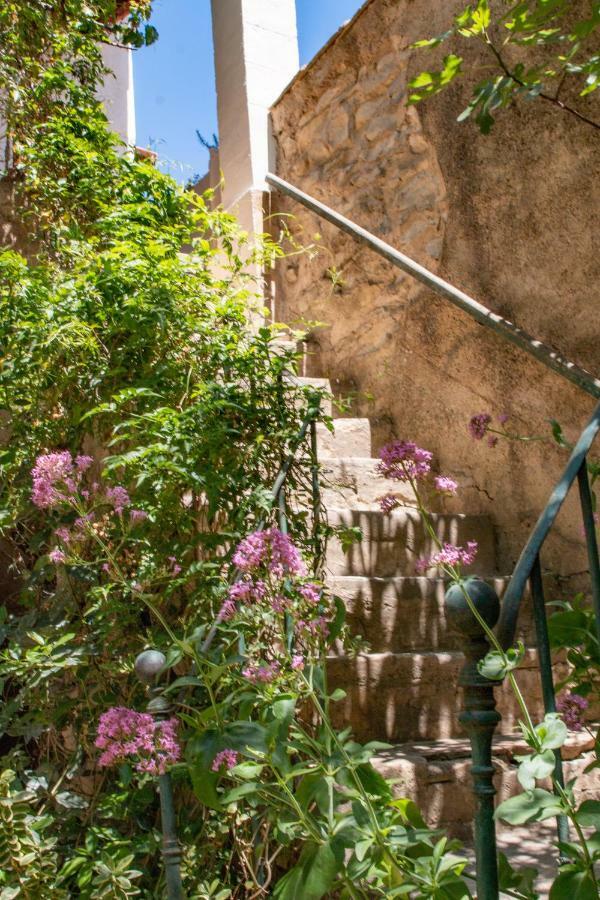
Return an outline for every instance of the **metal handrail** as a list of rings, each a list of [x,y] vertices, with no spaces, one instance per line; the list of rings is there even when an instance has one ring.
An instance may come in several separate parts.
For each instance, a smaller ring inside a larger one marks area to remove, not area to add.
[[[528,540],[519,558],[504,596],[497,631],[498,639],[505,648],[511,645],[514,639],[520,603],[526,586],[545,540],[571,487],[586,465],[586,457],[600,429],[600,403],[582,433],[573,450],[561,478],[555,487]]]
[[[479,302],[354,222],[272,173],[267,173],[265,181],[272,186],[366,245],[390,262],[450,301],[477,321],[510,341],[554,371],[561,375],[595,398],[600,400],[600,380],[586,370],[565,358],[560,354],[513,323],[495,313]]]

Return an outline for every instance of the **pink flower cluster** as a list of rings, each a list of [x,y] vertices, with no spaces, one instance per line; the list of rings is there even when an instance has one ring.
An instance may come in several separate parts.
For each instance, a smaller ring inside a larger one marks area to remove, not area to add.
[[[233,768],[238,764],[239,758],[239,753],[232,749],[224,749],[216,754],[211,767],[213,772],[218,772],[223,768],[229,770]]]
[[[135,761],[135,768],[138,772],[159,775],[165,774],[168,766],[179,760],[181,751],[176,737],[177,721],[174,717],[164,721],[157,721],[148,713],[141,713],[125,707],[112,707],[100,716],[95,746],[103,751],[99,759],[99,766],[109,766],[128,761]]]
[[[416,568],[417,572],[422,573],[428,569],[437,566],[445,566],[454,567],[460,565],[471,565],[474,561],[477,553],[478,545],[476,541],[468,541],[465,547],[458,546],[447,542],[443,544],[442,549],[428,557],[423,557],[418,560],[416,564]]]
[[[118,485],[116,486],[107,488],[106,493],[106,497],[109,502],[113,506],[116,513],[120,515],[125,508],[129,506],[131,502],[128,492],[124,487]]]
[[[78,491],[83,473],[90,467],[93,461],[92,457],[86,456],[78,456],[74,458],[68,450],[39,455],[32,470],[32,501],[40,509],[51,508],[62,502],[73,498]]]
[[[582,730],[583,726],[583,713],[588,708],[589,704],[588,700],[575,693],[569,693],[558,699],[556,706],[566,725],[569,730],[578,732]]]
[[[298,550],[287,535],[283,534],[279,529],[273,527],[268,529],[252,533],[240,542],[233,557],[233,564],[243,572],[250,573],[265,565],[275,577],[280,578],[287,574],[301,576],[306,575],[306,567]]]
[[[245,667],[242,671],[243,676],[249,681],[254,684],[259,683],[267,684],[272,682],[280,674],[281,666],[277,660],[272,662],[261,664],[251,664]]]
[[[380,453],[380,461],[378,465],[378,472],[385,477],[401,481],[420,480],[426,477],[430,470],[431,466],[432,453],[417,446],[414,442],[394,441],[381,448]]]
[[[434,481],[435,488],[439,493],[455,494],[458,489],[458,483],[448,476],[435,476]]]
[[[485,436],[492,421],[492,416],[487,412],[483,412],[472,416],[469,422],[469,430],[474,440],[482,440]]]

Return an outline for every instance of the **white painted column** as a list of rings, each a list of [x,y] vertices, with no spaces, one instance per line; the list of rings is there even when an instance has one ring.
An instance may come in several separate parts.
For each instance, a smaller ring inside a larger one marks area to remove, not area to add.
[[[133,75],[132,49],[120,46],[101,44],[101,52],[104,64],[110,71],[98,89],[97,94],[99,98],[103,103],[111,127],[121,138],[128,148],[134,148],[136,143],[136,132]]]
[[[265,176],[270,167],[271,141],[269,122],[270,107],[297,72],[299,65],[295,0],[211,0],[214,44],[219,132],[219,157],[224,179],[222,199],[224,207],[237,215],[242,227],[251,234],[263,233],[263,196],[266,189]]]

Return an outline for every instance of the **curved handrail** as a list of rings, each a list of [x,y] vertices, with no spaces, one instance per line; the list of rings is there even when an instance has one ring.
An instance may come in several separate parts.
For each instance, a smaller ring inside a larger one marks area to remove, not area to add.
[[[272,173],[268,173],[265,180],[268,184],[289,196],[310,210],[368,246],[396,266],[408,273],[484,325],[518,346],[526,352],[594,397],[600,400],[600,380],[593,375],[569,360],[510,321],[498,315],[474,299],[368,231]]]
[[[572,452],[561,478],[555,487],[528,540],[519,558],[507,589],[503,598],[501,612],[496,631],[500,643],[506,648],[513,642],[516,630],[517,619],[522,596],[538,555],[545,540],[572,485],[585,463],[587,455],[595,438],[600,430],[600,404],[599,404],[579,438]]]

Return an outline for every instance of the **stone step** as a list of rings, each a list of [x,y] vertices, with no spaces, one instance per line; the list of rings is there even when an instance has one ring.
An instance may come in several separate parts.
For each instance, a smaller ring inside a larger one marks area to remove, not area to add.
[[[318,454],[321,461],[328,460],[332,457],[344,458],[348,457],[371,458],[371,429],[369,420],[365,418],[340,418],[333,421],[333,433],[322,423],[317,424],[317,432]]]
[[[465,737],[456,739],[408,743],[394,746],[377,754],[372,761],[377,770],[394,782],[393,792],[398,796],[408,796],[416,802],[430,826],[447,828],[452,835],[466,840],[470,838],[475,805],[472,792],[470,743]],[[576,791],[580,800],[597,797],[600,790],[600,769],[584,774],[584,769],[593,759],[594,739],[587,732],[571,733],[562,750],[566,782],[577,776]],[[529,750],[519,733],[495,737],[493,745],[493,755],[498,803],[521,791],[517,778],[517,755],[525,755]],[[500,832],[506,827],[500,821],[497,828]],[[540,786],[551,787],[541,782]]]
[[[386,578],[358,576],[335,576],[328,579],[328,587],[331,593],[341,598],[347,611],[347,622],[352,635],[361,637],[367,642],[371,651],[376,653],[409,651],[454,650],[460,648],[460,636],[448,628],[444,598],[448,579],[422,576]],[[519,618],[520,626],[518,637],[531,644],[535,642],[528,594],[523,603]],[[510,579],[498,576],[486,579],[502,598]]]
[[[329,380],[325,378],[318,378],[292,375],[288,375],[288,381],[300,387],[309,388],[322,391],[331,396],[331,386]],[[321,404],[321,409],[325,415],[331,417],[333,414],[333,398],[330,396],[322,399]],[[305,407],[306,403],[301,405]]]
[[[320,472],[324,503],[326,507],[343,508],[348,505],[354,506],[359,505],[371,506],[379,511],[379,498],[392,492],[404,506],[415,506],[415,497],[410,485],[381,477],[377,472],[378,460],[370,457],[353,456],[321,460]],[[335,420],[336,424],[345,420]]]
[[[457,717],[462,709],[462,691],[459,686],[459,677],[464,661],[463,653],[455,651],[434,652],[368,653],[350,657],[328,657],[327,666],[331,685],[345,689],[346,697],[331,708],[338,727],[351,726],[358,741],[381,740],[396,743],[421,740],[437,740],[464,736]],[[543,717],[539,670],[536,651],[528,648],[522,665],[517,672],[517,680],[535,718]],[[498,707],[502,715],[499,734],[510,734],[517,726],[520,714],[512,693],[506,684],[496,690]]]
[[[421,557],[431,555],[436,549],[431,537],[424,530],[419,514],[415,509],[402,508],[385,515],[377,508],[369,504],[357,504],[344,509],[328,508],[329,524],[336,527],[359,527],[364,535],[361,542],[353,544],[347,552],[343,551],[340,539],[335,534],[329,541],[326,562],[327,571],[331,576],[352,575],[383,577],[405,576],[414,574],[416,561]],[[479,541],[479,550],[473,566],[464,568],[465,573],[483,573],[491,575],[496,572],[494,535],[490,520],[483,516],[468,516],[453,514],[436,514],[431,518],[439,540],[461,545],[471,540]]]

